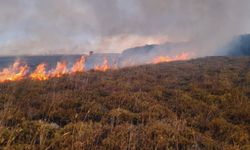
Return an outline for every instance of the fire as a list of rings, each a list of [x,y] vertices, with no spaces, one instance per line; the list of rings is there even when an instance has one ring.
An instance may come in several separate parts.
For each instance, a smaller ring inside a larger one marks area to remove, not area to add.
[[[65,62],[57,62],[56,68],[48,72],[46,72],[46,64],[44,63],[38,65],[33,73],[32,73],[28,76],[33,80],[47,80],[52,77],[60,77],[66,74],[79,72],[83,72],[85,68],[85,57],[83,56],[78,60],[77,60],[71,69],[71,71],[70,73],[67,67],[67,63]]]
[[[47,80],[48,79],[48,75],[46,73],[46,66],[43,62],[42,64],[39,64],[33,73],[30,74],[30,78],[34,80]]]
[[[52,71],[50,75],[52,77],[60,77],[68,73],[67,64],[66,62],[57,62],[57,66],[56,66],[55,70]]]
[[[83,56],[77,61],[76,62],[73,66],[71,71],[72,73],[83,72],[85,71],[85,57]]]
[[[103,64],[98,66],[98,65],[94,67],[94,70],[99,71],[108,71],[106,70],[110,69],[108,62],[108,61],[105,57]]]
[[[29,73],[28,69],[30,68],[26,65],[22,65],[20,61],[18,60],[11,65],[10,67],[6,68],[3,69],[0,73],[0,83],[8,81],[15,81],[20,80],[27,77],[33,80],[47,80],[50,78],[56,77],[60,77],[66,74],[68,74],[80,72],[84,72],[85,70],[85,58],[83,55],[81,58],[74,63],[71,69],[68,69],[67,62],[63,61],[57,62],[56,68],[51,70],[47,72],[46,71],[46,64],[44,63],[39,64],[34,71]],[[105,61],[105,65],[100,67],[99,69],[104,70],[106,70],[106,63]]]
[[[44,63],[39,64],[33,72],[29,72],[29,68],[28,65],[22,63],[18,60],[8,67],[3,69],[0,73],[0,83],[8,81],[16,81],[21,80],[25,78],[29,78],[33,80],[47,80],[51,78],[60,77],[67,74],[73,74],[79,72],[84,72],[86,68],[85,69],[86,58],[83,56],[73,64],[72,68],[69,68],[67,62],[63,61],[59,61],[54,69],[49,70],[51,71],[46,71],[46,64]],[[155,58],[150,62],[154,64],[165,62],[180,60],[185,60],[191,57],[190,53],[182,53],[173,57],[167,56],[159,56]],[[118,65],[114,62],[110,62],[105,58],[102,64],[100,65],[95,65],[93,69],[97,71],[106,71],[110,69],[117,69]]]
[[[7,68],[4,68],[2,72],[0,72],[0,82],[11,81],[15,81],[23,79],[27,73],[29,68],[28,67],[27,65],[22,65],[20,61],[18,59],[13,65]]]
[[[175,57],[165,56],[159,56],[153,59],[152,63],[155,64],[162,63],[163,62],[167,62],[181,60],[187,60],[190,56],[190,54],[188,53],[182,53],[182,54],[174,56]]]

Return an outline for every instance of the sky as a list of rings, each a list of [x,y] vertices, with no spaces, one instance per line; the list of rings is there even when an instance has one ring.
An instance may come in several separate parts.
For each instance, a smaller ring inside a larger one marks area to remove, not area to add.
[[[146,44],[162,44],[166,42],[172,42],[191,41],[198,52],[205,55],[213,52],[218,47],[236,35],[250,33],[250,0],[0,0],[0,55],[26,55],[69,54],[75,54],[88,53],[88,51],[94,51],[102,53],[113,52],[120,52],[125,49]]]

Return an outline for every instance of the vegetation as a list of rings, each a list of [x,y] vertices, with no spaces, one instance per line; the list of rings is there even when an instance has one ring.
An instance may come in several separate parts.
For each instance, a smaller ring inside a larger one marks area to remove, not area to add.
[[[26,80],[0,84],[0,149],[14,150],[19,149],[44,149],[48,150],[61,149],[111,149],[115,150],[120,149],[210,149],[218,150],[227,149],[250,149],[250,57],[233,58],[227,57],[209,57],[195,60],[148,65],[103,72],[92,71],[77,75],[51,79],[47,81],[36,81]]]

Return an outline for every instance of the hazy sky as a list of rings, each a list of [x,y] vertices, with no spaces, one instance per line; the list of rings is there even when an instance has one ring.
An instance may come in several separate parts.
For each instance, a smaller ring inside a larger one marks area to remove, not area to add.
[[[194,41],[197,45],[201,53],[207,53],[233,36],[239,34],[250,33],[250,0],[0,0],[0,55],[43,54],[68,53],[85,53],[91,50],[102,52],[118,52],[126,48],[148,44],[159,44],[168,41]]]

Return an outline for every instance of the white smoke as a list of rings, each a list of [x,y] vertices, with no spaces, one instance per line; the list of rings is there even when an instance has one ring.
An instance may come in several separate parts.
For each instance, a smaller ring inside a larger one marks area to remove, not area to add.
[[[92,50],[102,52],[120,52],[122,49],[142,45],[143,41],[147,44],[149,38],[160,37],[168,37],[167,41],[188,41],[192,43],[192,47],[196,50],[197,55],[211,55],[216,54],[216,48],[222,45],[232,37],[236,35],[250,32],[250,0],[125,0],[108,0],[104,1],[100,0],[10,0],[0,0],[0,55],[43,54],[63,53],[68,54],[86,52]],[[151,44],[160,44],[156,42]],[[120,47],[117,43],[121,43]],[[131,42],[124,42],[126,40]]]

